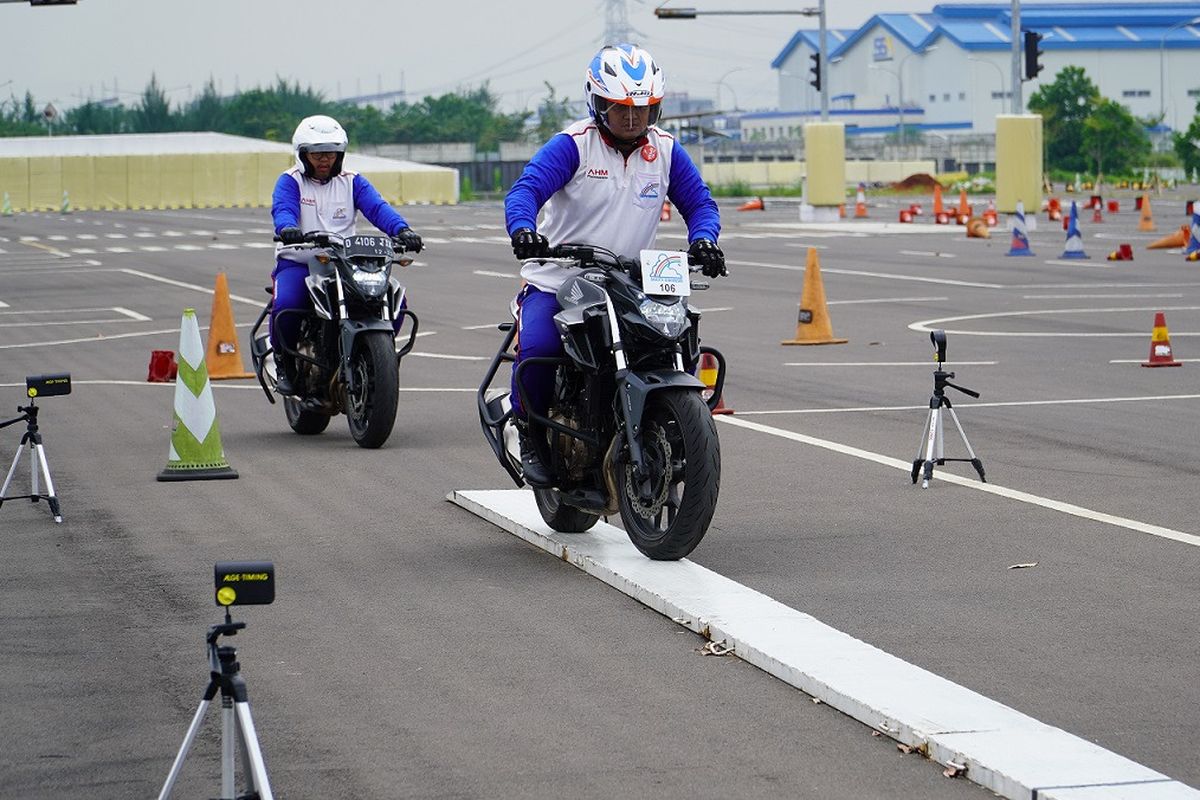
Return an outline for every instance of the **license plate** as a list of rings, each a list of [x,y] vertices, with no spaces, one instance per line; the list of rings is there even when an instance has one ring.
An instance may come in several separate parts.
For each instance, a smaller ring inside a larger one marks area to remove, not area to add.
[[[385,258],[392,256],[393,248],[390,238],[381,236],[356,235],[349,237],[345,240],[345,248],[347,256],[365,256]]]

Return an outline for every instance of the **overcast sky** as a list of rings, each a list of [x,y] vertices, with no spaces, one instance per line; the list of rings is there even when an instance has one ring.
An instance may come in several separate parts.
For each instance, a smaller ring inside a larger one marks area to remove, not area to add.
[[[48,101],[63,109],[116,92],[124,104],[133,105],[153,71],[173,104],[187,102],[211,77],[223,94],[274,83],[276,75],[316,89],[330,99],[404,88],[412,100],[488,83],[506,111],[537,107],[550,83],[560,97],[581,97],[585,66],[604,38],[609,0],[339,0],[78,0],[78,5],[36,8],[0,0],[0,29],[5,33],[0,72],[0,98],[31,91],[40,108]],[[703,15],[693,20],[659,20],[652,11],[664,0],[625,0],[629,23],[666,72],[668,92],[687,92],[694,97],[718,97],[721,108],[760,109],[775,106],[777,73],[768,66],[797,29],[817,29],[816,17]],[[875,13],[928,12],[935,0],[826,0],[828,28],[858,28]],[[669,0],[668,6],[692,6],[702,10],[797,10],[816,6],[818,0]]]

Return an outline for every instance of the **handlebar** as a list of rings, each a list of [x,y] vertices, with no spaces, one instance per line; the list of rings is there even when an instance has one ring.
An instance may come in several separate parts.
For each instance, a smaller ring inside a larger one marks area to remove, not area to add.
[[[594,266],[604,269],[618,269],[632,275],[640,273],[640,266],[637,260],[617,255],[606,249],[598,246],[568,243],[563,243],[550,248],[545,260],[559,259],[576,261],[580,268]],[[689,273],[700,272],[702,268],[696,265],[688,264]]]
[[[344,247],[345,237],[335,233],[319,231],[304,232],[302,242],[284,243],[281,237],[277,234],[272,237],[273,241],[295,249],[306,249],[330,247]],[[391,239],[393,252],[398,255],[408,252],[403,243],[391,237],[386,237]]]

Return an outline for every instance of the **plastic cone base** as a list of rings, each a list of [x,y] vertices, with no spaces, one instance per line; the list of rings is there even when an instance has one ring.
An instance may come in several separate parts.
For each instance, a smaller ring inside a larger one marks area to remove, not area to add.
[[[203,468],[176,468],[168,467],[163,469],[157,476],[157,481],[183,481],[229,479],[236,479],[240,476],[233,468],[227,466],[223,467]]]

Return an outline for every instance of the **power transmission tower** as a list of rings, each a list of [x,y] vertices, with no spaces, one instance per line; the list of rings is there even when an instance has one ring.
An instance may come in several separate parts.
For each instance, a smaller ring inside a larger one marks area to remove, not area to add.
[[[630,25],[627,6],[627,0],[602,0],[605,7],[605,21],[606,25],[603,40],[603,44],[612,44],[636,41],[638,34]]]

